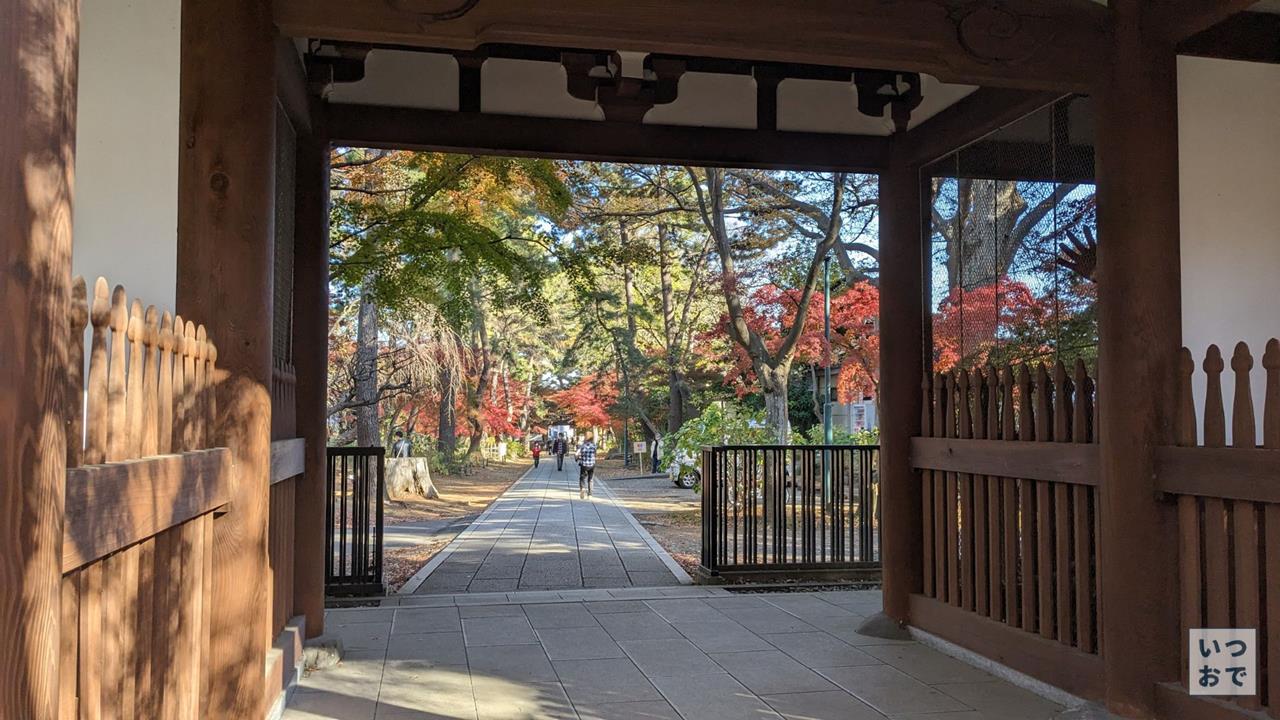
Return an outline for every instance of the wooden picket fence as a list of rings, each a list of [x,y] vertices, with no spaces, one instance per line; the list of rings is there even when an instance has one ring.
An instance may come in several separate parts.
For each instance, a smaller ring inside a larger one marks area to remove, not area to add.
[[[64,718],[132,717],[202,718],[211,687],[207,661],[210,636],[213,531],[216,514],[230,497],[231,459],[226,448],[215,448],[217,350],[202,326],[128,298],[125,289],[98,278],[90,298],[83,278],[75,278],[69,327],[71,346],[66,373],[70,383],[67,406],[68,446],[62,594],[61,713]]]
[[[1178,446],[1157,451],[1157,476],[1160,489],[1177,497],[1178,516],[1183,686],[1188,679],[1187,631],[1192,628],[1258,628],[1258,696],[1240,698],[1237,704],[1247,710],[1267,709],[1271,717],[1280,717],[1280,592],[1275,591],[1280,585],[1280,341],[1271,338],[1262,357],[1265,391],[1262,413],[1262,445],[1258,447],[1251,377],[1255,362],[1247,344],[1237,343],[1229,363],[1234,380],[1230,446],[1227,441],[1222,375],[1228,366],[1217,346],[1210,345],[1201,364],[1206,386],[1201,417],[1197,419],[1192,387],[1197,366],[1189,349],[1183,348],[1179,359],[1180,391],[1175,426]]]
[[[912,464],[922,470],[923,594],[912,598],[913,623],[942,635],[964,635],[950,638],[990,656],[1016,660],[1018,669],[1086,697],[1102,696],[1097,562],[1099,546],[1099,462],[1095,440],[1097,387],[1081,361],[1070,371],[1060,362],[1052,365],[990,367],[925,376],[921,422],[925,432],[912,443]]]

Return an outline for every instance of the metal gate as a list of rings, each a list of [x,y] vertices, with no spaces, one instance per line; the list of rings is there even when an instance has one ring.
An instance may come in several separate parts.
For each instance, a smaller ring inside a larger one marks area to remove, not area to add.
[[[327,452],[326,554],[325,573],[326,595],[375,595],[383,593],[383,513],[385,449],[381,447],[328,447]]]

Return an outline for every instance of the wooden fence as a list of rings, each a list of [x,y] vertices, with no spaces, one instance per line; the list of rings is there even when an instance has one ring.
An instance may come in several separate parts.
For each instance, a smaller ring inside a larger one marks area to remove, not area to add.
[[[202,326],[129,300],[122,286],[110,291],[106,279],[97,279],[91,299],[82,278],[73,281],[67,413],[68,461],[63,561],[61,711],[63,718],[134,717],[196,718],[203,716],[211,685],[207,664],[211,607],[213,525],[217,511],[228,502],[231,466],[229,451],[215,446],[215,391],[217,350]]]
[[[912,465],[922,470],[923,594],[912,598],[912,623],[1084,697],[1100,698],[1104,690],[1098,630],[1099,464],[1095,439],[1095,385],[1082,362],[1070,371],[1060,362],[1055,365],[989,367],[925,377],[922,416],[923,437],[912,439]]]
[[[1239,699],[1238,706],[1247,709],[1266,708],[1271,717],[1280,717],[1280,591],[1280,492],[1280,341],[1271,338],[1262,357],[1265,387],[1262,415],[1262,445],[1258,446],[1251,377],[1255,362],[1246,343],[1236,344],[1229,366],[1234,379],[1230,444],[1228,448],[1222,376],[1227,367],[1218,346],[1209,346],[1201,365],[1206,387],[1202,414],[1198,423],[1191,384],[1197,368],[1190,351],[1184,348],[1180,358],[1180,393],[1175,425],[1178,446],[1158,448],[1157,476],[1160,489],[1177,497],[1178,514],[1183,687],[1188,679],[1187,631],[1192,628],[1257,628],[1259,641],[1258,696]]]
[[[294,521],[296,512],[296,476],[302,472],[301,455],[303,448],[301,441],[296,440],[296,374],[293,365],[278,358],[273,364],[271,391],[271,435],[273,442],[273,459],[268,511],[268,561],[271,575],[272,635],[280,633],[293,616],[294,604],[293,599],[295,555]],[[280,456],[285,453],[294,456],[281,463]]]

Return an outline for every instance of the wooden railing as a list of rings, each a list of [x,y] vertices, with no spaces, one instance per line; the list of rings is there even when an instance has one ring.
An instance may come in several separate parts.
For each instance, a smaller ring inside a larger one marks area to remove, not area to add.
[[[708,577],[794,578],[803,575],[848,576],[879,575],[878,446],[722,446],[703,449],[701,468],[702,492],[702,549],[700,573]]]
[[[213,525],[216,513],[229,499],[231,463],[228,450],[214,447],[216,352],[203,327],[128,299],[124,290],[99,278],[89,299],[83,279],[73,281],[67,410],[68,464],[64,526],[61,679],[61,711],[63,718],[134,717],[196,718],[204,715],[211,682],[207,661],[210,636]],[[86,326],[90,329],[86,374]]]
[[[294,580],[295,479],[303,470],[301,463],[302,441],[297,439],[296,406],[296,374],[293,365],[278,358],[273,364],[271,390],[272,411],[271,416],[271,430],[273,459],[268,511],[268,560],[271,577],[272,632],[273,636],[281,632],[294,614],[293,592]]]
[[[1238,705],[1247,709],[1266,708],[1271,717],[1280,717],[1280,591],[1280,493],[1280,340],[1269,340],[1261,362],[1266,379],[1262,414],[1262,445],[1258,445],[1251,377],[1255,362],[1246,343],[1237,343],[1229,365],[1234,378],[1230,447],[1228,443],[1222,375],[1227,366],[1217,346],[1209,346],[1201,366],[1206,384],[1202,415],[1198,423],[1191,384],[1197,368],[1190,351],[1184,348],[1179,363],[1181,382],[1175,426],[1178,446],[1158,448],[1157,479],[1160,489],[1177,497],[1178,513],[1183,686],[1188,678],[1187,631],[1192,628],[1258,628],[1258,696],[1240,698]]]
[[[991,656],[1004,659],[1022,671],[1089,698],[1103,695],[1098,628],[1099,464],[1095,439],[1095,387],[1082,362],[1071,371],[1059,364],[978,369],[925,377],[922,422],[926,437],[912,439],[912,465],[922,470],[923,595],[912,597],[912,623]]]

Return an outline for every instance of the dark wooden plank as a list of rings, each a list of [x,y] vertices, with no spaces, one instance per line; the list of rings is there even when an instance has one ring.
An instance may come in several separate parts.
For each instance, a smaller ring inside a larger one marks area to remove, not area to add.
[[[1202,586],[1200,540],[1201,536],[1199,502],[1194,496],[1180,496],[1178,500],[1179,528],[1179,550],[1181,627],[1182,637],[1187,638],[1189,629],[1204,627],[1202,599]],[[1181,679],[1187,680],[1189,663],[1187,642],[1183,642]]]
[[[1156,449],[1156,479],[1160,492],[1178,495],[1195,495],[1211,498],[1249,501],[1267,503],[1280,503],[1280,483],[1275,482],[1280,473],[1280,450],[1260,449],[1164,446]]]
[[[949,438],[913,438],[911,460],[914,467],[1072,484],[1094,486],[1098,484],[1099,450],[1096,445],[1046,442],[1009,442],[994,440],[964,440]]]
[[[1155,489],[1154,446],[1173,443],[1172,414],[1177,406],[1176,362],[1182,328],[1178,263],[1152,264],[1152,258],[1177,256],[1179,231],[1177,59],[1168,39],[1153,32],[1154,3],[1126,1],[1108,3],[1112,41],[1107,71],[1100,76],[1096,108],[1098,175],[1098,231],[1109,247],[1098,256],[1098,415],[1102,419],[1097,440],[1102,452],[1100,532],[1101,626],[1109,705],[1133,716],[1154,716],[1152,684],[1178,675],[1178,609],[1169,594],[1178,585],[1176,555],[1171,551],[1176,535],[1176,510]]]
[[[998,86],[1087,91],[1101,72],[1106,35],[1105,10],[1084,0],[1014,0],[1002,3],[998,12],[979,10],[961,0],[886,3],[875,0],[815,0],[780,11],[770,0],[741,0],[730,11],[716,3],[654,4],[607,0],[563,0],[552,5],[534,0],[506,0],[500,3],[481,2],[456,18],[441,22],[431,15],[452,6],[430,5],[417,13],[403,5],[346,3],[341,0],[281,0],[273,4],[276,23],[284,35],[419,47],[471,50],[488,43],[529,45],[542,47],[626,49],[666,54],[931,73],[943,81]]]
[[[1073,648],[949,606],[918,594],[911,597],[912,625],[980,654],[989,659],[1083,698],[1100,701],[1104,693],[1103,661],[1099,656],[1081,652]]]
[[[325,523],[326,413],[328,372],[329,286],[328,248],[329,236],[329,145],[324,114],[318,102],[312,101],[312,134],[299,136],[296,166],[294,281],[294,347],[314,349],[295,355],[297,432],[306,442],[304,474],[295,481],[298,485],[293,545],[300,548],[322,548],[325,544]],[[299,553],[294,569],[294,594],[297,612],[306,616],[305,629],[309,639],[324,633],[324,552],[303,552]]]
[[[1152,13],[1154,23],[1170,42],[1177,44],[1225,21],[1257,4],[1255,0],[1170,0],[1152,5],[1155,9]]]
[[[1264,511],[1265,539],[1266,543],[1264,581],[1267,590],[1265,611],[1266,615],[1264,624],[1266,633],[1266,697],[1273,714],[1280,709],[1280,592],[1273,591],[1280,580],[1280,553],[1274,550],[1280,547],[1280,505],[1265,505]]]
[[[718,167],[747,167],[862,172],[879,172],[889,165],[890,140],[882,137],[639,124],[626,122],[532,117],[332,103],[327,109],[330,137],[335,144],[429,151],[547,157],[556,159],[700,165]]]
[[[69,572],[115,551],[154,536],[160,532],[225,505],[231,498],[231,459],[228,449],[219,448],[102,465],[85,466],[67,471],[66,512],[63,545],[62,572]]]
[[[1263,720],[1265,716],[1255,711],[1251,711],[1214,697],[1190,695],[1185,688],[1175,683],[1157,683],[1155,687],[1155,703],[1159,718],[1185,718],[1199,720]]]

